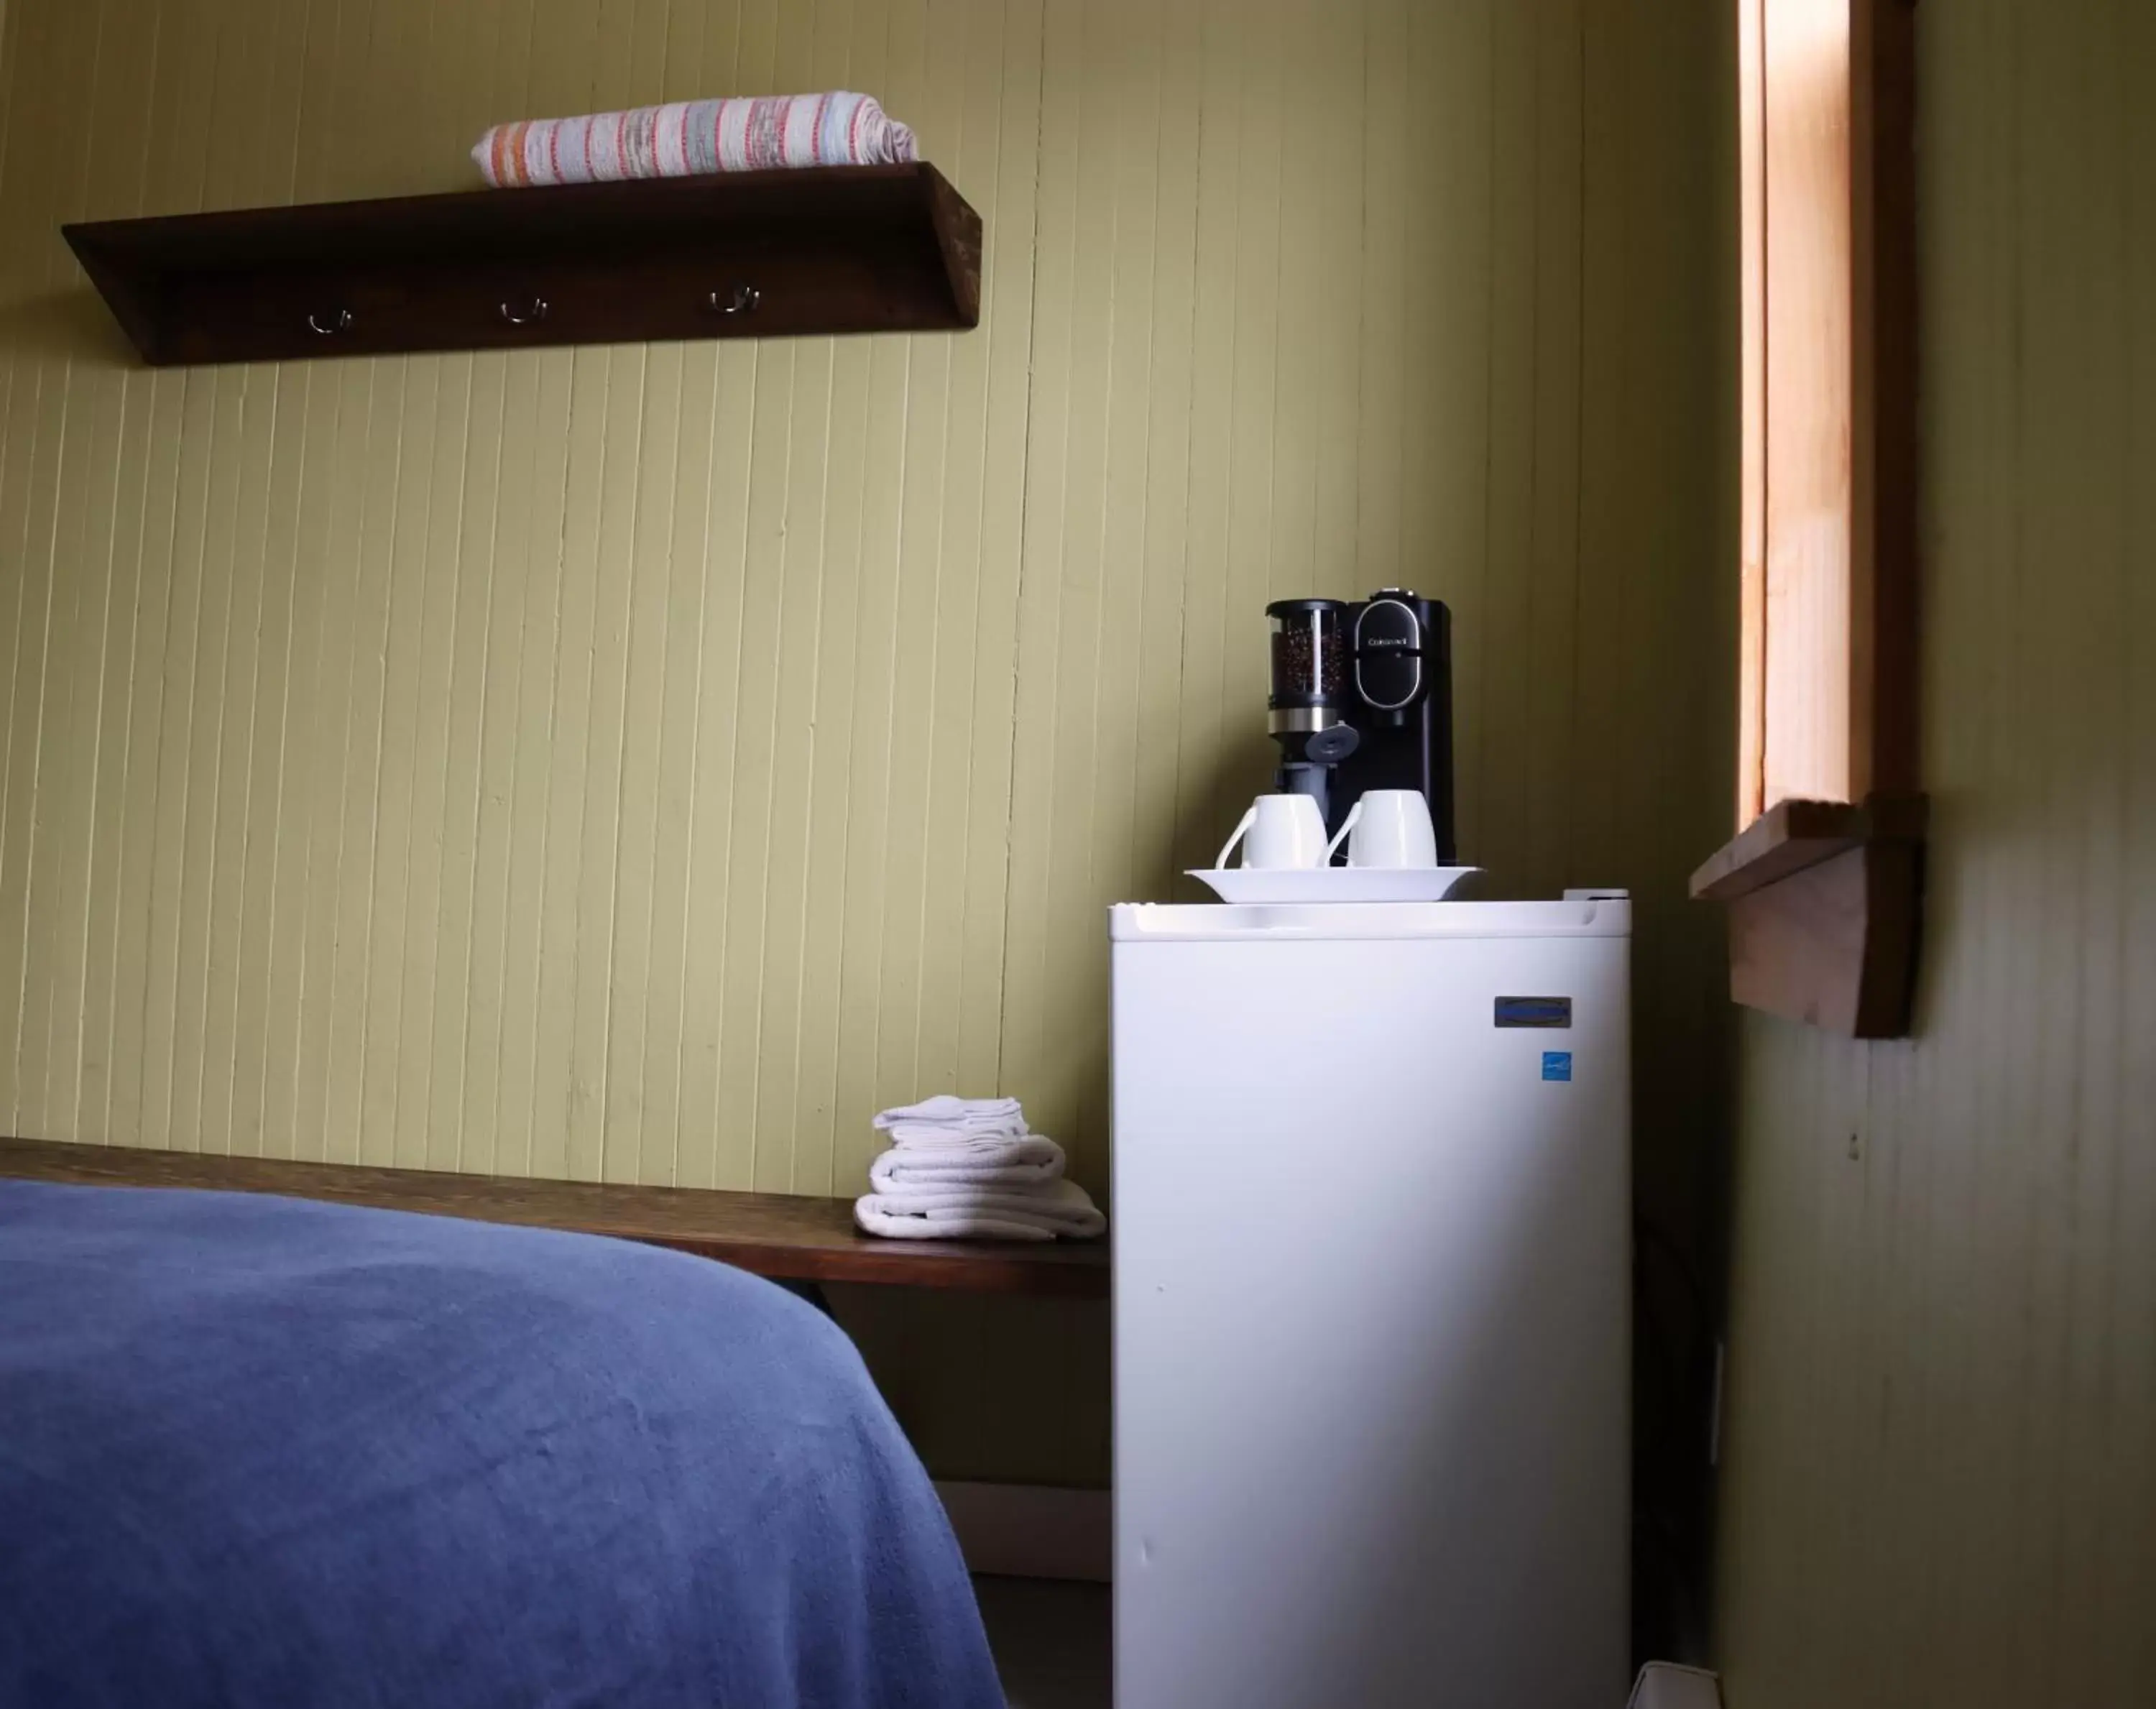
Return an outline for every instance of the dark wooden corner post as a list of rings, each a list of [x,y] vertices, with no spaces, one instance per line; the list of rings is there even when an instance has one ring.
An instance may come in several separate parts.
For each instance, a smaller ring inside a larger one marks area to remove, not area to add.
[[[1900,1037],[1912,1024],[1928,808],[1920,785],[1914,119],[1914,0],[1740,0],[1744,407],[1743,677],[1738,835],[1694,873],[1691,895],[1727,906],[1733,999],[1856,1038]]]

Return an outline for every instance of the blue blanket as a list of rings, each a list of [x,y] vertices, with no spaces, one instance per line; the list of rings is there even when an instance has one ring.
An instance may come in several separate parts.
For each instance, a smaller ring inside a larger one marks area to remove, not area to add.
[[[259,1196],[0,1182],[0,1705],[60,1709],[93,1705],[480,1709],[491,1705],[969,1709],[1002,1703],[967,1573],[934,1491],[842,1332],[783,1290],[716,1263],[612,1240]]]

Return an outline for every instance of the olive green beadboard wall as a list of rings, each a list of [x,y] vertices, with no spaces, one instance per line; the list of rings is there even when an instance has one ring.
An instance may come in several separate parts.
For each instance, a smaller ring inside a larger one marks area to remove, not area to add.
[[[875,1108],[939,1090],[1014,1093],[1106,1193],[1106,904],[1180,895],[1266,774],[1264,603],[1400,582],[1451,601],[1457,621],[1461,840],[1503,894],[1617,883],[1640,893],[1640,1192],[1680,1231],[1702,1215],[1701,1149],[1723,1114],[1717,923],[1681,901],[1683,874],[1725,835],[1730,685],[1723,119],[1717,5],[1598,0],[7,0],[0,181],[0,1130],[36,1137],[820,1194],[861,1184]],[[876,93],[986,219],[985,314],[972,334],[593,348],[150,372],[136,365],[57,236],[62,220],[469,187],[468,146],[486,123],[696,95],[829,88]],[[932,1465],[947,1475],[1097,1481],[1106,1469],[1106,1316],[1097,1306],[859,1291],[839,1302]]]
[[[1934,807],[1916,1037],[1860,1044],[1758,1015],[1743,1024],[1717,1646],[1732,1709],[1996,1709],[2035,1704],[2136,1709],[2156,1701],[2156,115],[2146,88],[2156,59],[2156,9],[2143,0],[1926,0],[1917,8],[1926,778]]]

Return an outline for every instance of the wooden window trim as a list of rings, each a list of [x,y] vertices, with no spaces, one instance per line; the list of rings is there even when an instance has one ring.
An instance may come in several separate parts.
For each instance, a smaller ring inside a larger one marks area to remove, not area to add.
[[[1857,1037],[1900,1036],[1911,1024],[1926,813],[1919,784],[1914,208],[1914,0],[1738,0],[1743,344],[1740,703],[1736,837],[1694,873],[1691,894],[1728,906],[1734,1000]],[[1775,207],[1801,235],[1775,247]],[[1840,55],[1822,84],[1820,43]]]

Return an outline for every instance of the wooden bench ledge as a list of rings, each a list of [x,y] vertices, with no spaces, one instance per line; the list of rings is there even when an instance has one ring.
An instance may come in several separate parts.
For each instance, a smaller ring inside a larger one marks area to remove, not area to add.
[[[0,1176],[67,1183],[258,1192],[606,1235],[690,1252],[779,1280],[896,1285],[1063,1296],[1106,1297],[1109,1270],[1106,1243],[898,1242],[865,1236],[852,1224],[850,1199],[570,1182],[151,1150],[0,1137]]]

